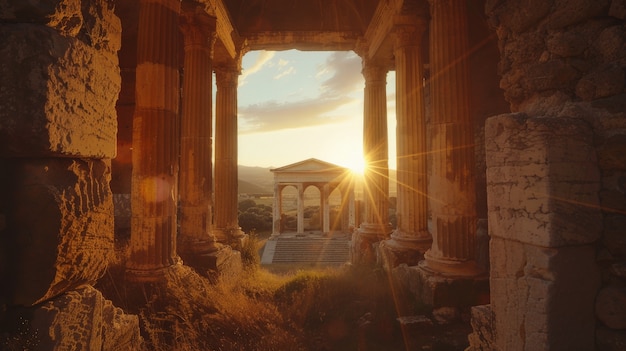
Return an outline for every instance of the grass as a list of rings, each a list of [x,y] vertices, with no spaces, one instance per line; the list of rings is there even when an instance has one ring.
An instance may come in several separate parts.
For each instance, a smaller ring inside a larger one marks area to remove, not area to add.
[[[452,344],[437,339],[434,331],[425,333],[402,330],[397,320],[398,315],[428,314],[427,310],[393,286],[383,270],[358,268],[299,270],[276,275],[261,267],[257,256],[260,242],[256,236],[252,236],[241,252],[245,269],[237,281],[223,281],[213,284],[187,266],[176,266],[168,272],[164,283],[135,285],[123,282],[123,258],[119,262],[119,266],[111,268],[99,287],[115,304],[139,315],[146,350],[252,350],[266,351],[375,350],[458,350]],[[466,340],[467,330],[462,329],[460,336]],[[454,338],[459,336],[446,336],[440,331],[441,337]]]

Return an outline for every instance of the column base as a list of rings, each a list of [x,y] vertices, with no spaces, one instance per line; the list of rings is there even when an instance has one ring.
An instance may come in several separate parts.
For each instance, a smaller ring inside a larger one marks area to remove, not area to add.
[[[421,269],[434,275],[437,275],[448,278],[470,278],[482,276],[488,274],[475,260],[457,260],[437,258],[433,256],[430,250],[424,254],[425,261],[420,262],[420,267]]]
[[[424,253],[431,247],[432,239],[427,230],[413,235],[409,235],[398,230],[391,233],[391,238],[381,242],[378,251],[378,261],[382,263],[384,268],[387,270],[393,269],[401,264],[406,264],[409,266],[414,266],[424,259]]]
[[[243,267],[240,251],[236,251],[229,246],[222,246],[222,248],[216,251],[198,257],[198,263],[202,265],[203,271],[200,271],[201,274],[209,278],[210,281],[214,283],[220,280],[229,280],[236,279],[242,271]]]
[[[472,277],[457,277],[453,278],[443,276],[422,268],[424,261],[415,266],[400,265],[391,271],[395,279],[405,283],[407,288],[412,295],[419,299],[421,303],[434,309],[442,307],[452,307],[461,308],[478,305],[487,304],[490,302],[489,278],[487,274],[480,275]]]
[[[247,237],[247,235],[242,231],[240,227],[235,228],[216,228],[212,230],[212,232],[216,238],[219,243],[231,246],[234,250],[240,250]]]
[[[374,265],[377,261],[377,247],[379,242],[389,237],[389,233],[393,230],[389,225],[380,225],[364,223],[353,233],[351,243],[351,263],[357,265]]]
[[[127,268],[125,272],[125,280],[130,282],[143,283],[156,283],[164,281],[165,278],[176,265],[182,264],[180,257],[177,257],[171,265],[146,269],[131,268]]]

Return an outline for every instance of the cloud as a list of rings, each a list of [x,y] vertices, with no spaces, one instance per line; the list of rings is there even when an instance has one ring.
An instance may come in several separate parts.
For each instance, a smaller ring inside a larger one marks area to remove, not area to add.
[[[288,75],[295,74],[296,71],[294,67],[292,66],[291,66],[284,70],[283,70],[278,74],[273,77],[273,79],[277,80],[282,78],[283,77]]]
[[[361,74],[361,58],[352,52],[334,52],[326,61],[323,66],[318,68],[320,73],[328,73],[333,75],[322,83],[321,87],[323,94],[336,95],[343,95],[352,93],[362,88],[363,84],[363,78]]]
[[[336,123],[343,121],[350,117],[337,111],[340,107],[358,101],[352,95],[356,92],[363,89],[363,79],[361,73],[361,62],[359,57],[351,52],[335,52],[329,56],[325,63],[318,66],[317,78],[330,77],[321,81],[318,94],[316,97],[284,102],[270,101],[240,107],[238,111],[240,122],[240,133],[256,133],[287,129],[300,128],[318,125]],[[295,68],[291,66],[273,78],[280,78],[288,74],[295,74]],[[286,66],[287,62],[281,65]]]
[[[239,86],[246,85],[246,78],[251,75],[261,70],[265,65],[270,63],[270,61],[275,55],[276,51],[261,51],[256,60],[252,66],[242,71],[241,75],[239,77]]]

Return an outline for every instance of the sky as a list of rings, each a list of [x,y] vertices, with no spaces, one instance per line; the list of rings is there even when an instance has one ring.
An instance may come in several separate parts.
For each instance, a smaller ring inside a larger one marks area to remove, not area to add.
[[[277,168],[311,158],[315,158],[348,168],[362,168],[362,144],[364,79],[361,73],[361,59],[353,52],[317,52],[290,50],[286,51],[253,51],[246,54],[243,59],[238,91],[238,126],[239,130],[238,161],[239,165]],[[389,168],[395,168],[395,111],[394,94],[395,88],[394,73],[389,72],[387,82],[390,158]]]

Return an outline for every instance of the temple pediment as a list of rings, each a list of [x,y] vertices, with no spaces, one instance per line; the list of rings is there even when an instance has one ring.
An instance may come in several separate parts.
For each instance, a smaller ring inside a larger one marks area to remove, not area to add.
[[[349,170],[345,168],[331,163],[312,158],[306,160],[270,170],[275,173],[318,173],[320,172],[343,173]]]

